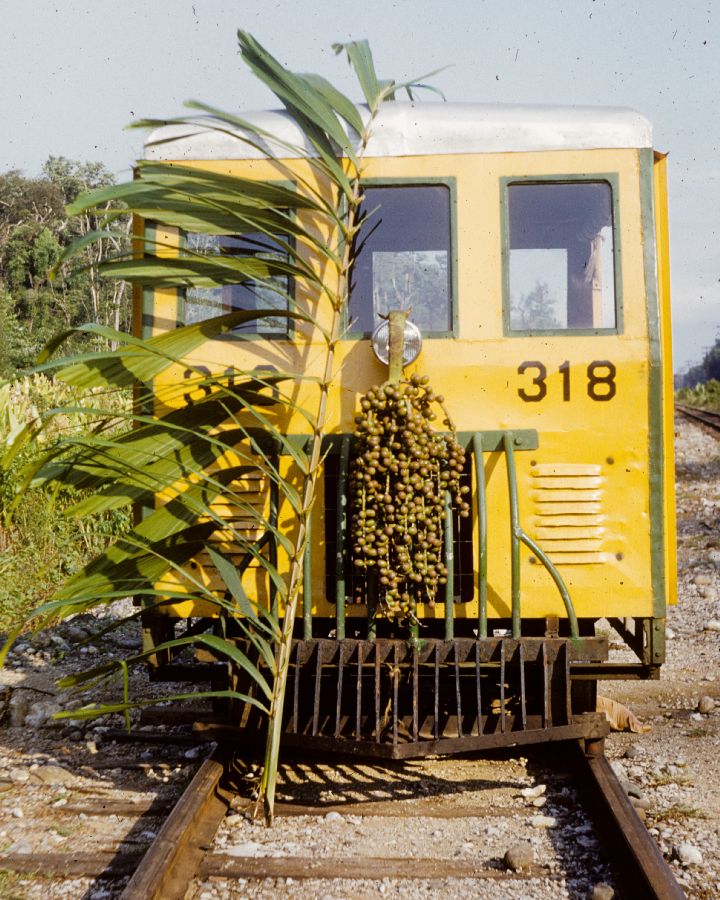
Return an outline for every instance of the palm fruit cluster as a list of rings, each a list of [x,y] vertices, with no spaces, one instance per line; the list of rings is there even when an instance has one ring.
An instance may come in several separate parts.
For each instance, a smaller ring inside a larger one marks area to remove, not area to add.
[[[465,451],[454,438],[455,429],[444,407],[444,398],[433,391],[426,376],[413,375],[410,380],[373,387],[360,401],[361,412],[355,419],[355,453],[351,470],[351,535],[354,566],[377,579],[379,600],[388,615],[400,619],[412,619],[418,602],[434,603],[439,585],[447,584],[447,569],[443,561],[445,502],[447,492],[462,518],[470,515],[470,507],[463,497],[470,489],[459,482],[465,463]],[[431,423],[438,418],[434,408],[442,411],[449,434],[436,431]]]

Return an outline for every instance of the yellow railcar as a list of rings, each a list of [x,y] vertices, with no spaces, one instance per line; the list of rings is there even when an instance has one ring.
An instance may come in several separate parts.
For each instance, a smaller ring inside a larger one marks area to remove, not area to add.
[[[332,446],[313,520],[294,668],[296,698],[287,727],[289,740],[301,733],[383,747],[386,734],[394,755],[471,746],[601,732],[592,714],[596,679],[606,677],[655,677],[664,659],[665,607],[675,601],[672,385],[665,156],[653,151],[651,124],[633,110],[397,102],[383,106],[370,142],[364,176],[365,204],[376,212],[365,226],[338,362],[341,373],[330,395]],[[374,590],[353,570],[345,513],[346,455],[336,451],[353,431],[359,397],[388,375],[372,348],[372,335],[385,313],[406,306],[421,335],[421,351],[405,372],[427,374],[446,400],[469,458],[465,479],[471,490],[473,514],[469,520],[447,519],[453,559],[444,596],[417,607],[418,635],[407,643],[392,620],[374,617]],[[320,349],[279,318],[251,339],[210,341],[186,361],[192,368],[314,372]],[[252,146],[212,130],[188,135],[173,125],[150,137],[146,156],[251,178],[281,179],[275,165]],[[136,322],[146,335],[257,302],[257,295],[242,286],[138,294]],[[281,526],[292,530],[292,510],[258,477],[247,476],[248,502],[266,505]],[[209,615],[202,603],[177,601],[148,623],[150,637],[171,631],[177,619]],[[250,118],[290,143],[302,140],[291,119],[282,113],[261,113]],[[239,234],[225,240],[225,253],[278,253],[267,239]],[[243,574],[246,589],[262,602],[271,603],[265,578],[250,565]],[[609,659],[602,619],[616,627],[629,652]],[[304,160],[284,157],[282,175],[315,178]],[[302,439],[308,425],[296,414],[282,423],[286,433]],[[193,575],[213,584],[212,569],[200,558],[193,562]],[[382,726],[378,703],[386,691],[392,713]],[[296,289],[295,308],[313,314],[306,294]],[[200,239],[165,231],[165,243]],[[360,714],[367,683],[370,711]],[[288,562],[275,547],[281,573]]]

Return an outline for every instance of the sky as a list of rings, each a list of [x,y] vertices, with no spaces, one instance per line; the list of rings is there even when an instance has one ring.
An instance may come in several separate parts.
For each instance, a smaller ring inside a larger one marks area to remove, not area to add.
[[[237,53],[236,30],[240,27],[254,34],[275,56],[295,70],[320,72],[356,98],[350,72],[331,50],[332,42],[369,38],[379,74],[406,79],[448,66],[432,80],[453,101],[630,106],[653,121],[656,148],[670,153],[669,171],[675,370],[700,360],[720,331],[720,5],[714,0],[352,0],[105,0],[0,0],[0,172],[18,168],[29,176],[38,175],[48,155],[103,162],[119,178],[125,178],[142,149],[142,132],[124,130],[134,119],[178,115],[185,100],[200,99],[231,111],[277,107],[277,101],[243,68]]]

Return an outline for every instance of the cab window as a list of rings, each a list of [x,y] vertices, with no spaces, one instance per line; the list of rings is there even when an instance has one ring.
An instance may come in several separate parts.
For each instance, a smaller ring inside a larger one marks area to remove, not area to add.
[[[395,309],[411,309],[410,318],[426,336],[446,334],[453,328],[452,269],[451,260],[451,191],[447,184],[414,185],[368,186],[364,188],[364,219],[356,241],[357,259],[352,273],[349,306],[349,330],[351,334],[369,336],[387,313]]]
[[[511,332],[615,329],[617,324],[614,253],[612,188],[608,182],[583,181],[570,183],[511,182],[507,187],[508,231],[507,277],[509,301],[509,324]]]
[[[268,281],[261,283],[251,280],[236,284],[205,288],[199,287],[188,287],[185,292],[185,324],[197,323],[216,316],[240,310],[273,309],[287,310],[290,285],[288,277],[274,276]],[[223,256],[287,259],[287,254],[281,245],[266,235],[250,233],[237,236],[215,235],[188,233],[186,237],[186,248]],[[267,317],[246,323],[236,328],[234,332],[271,336],[286,336],[288,332],[288,319],[284,317]],[[279,239],[288,240],[284,234]]]

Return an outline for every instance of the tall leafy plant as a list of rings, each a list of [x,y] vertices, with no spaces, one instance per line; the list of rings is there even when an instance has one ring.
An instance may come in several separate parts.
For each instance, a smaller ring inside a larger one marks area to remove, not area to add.
[[[410,93],[417,84],[380,81],[366,41],[334,46],[353,68],[366,104],[359,107],[321,76],[292,73],[242,30],[238,34],[242,60],[276,96],[301,132],[302,142],[290,143],[245,119],[197,102],[187,104],[194,113],[171,121],[186,135],[210,129],[248,144],[272,160],[274,180],[254,180],[166,162],[142,161],[133,182],[100,188],[76,200],[69,209],[73,213],[105,212],[105,227],[78,240],[60,262],[113,234],[109,202],[121,202],[138,221],[151,220],[161,226],[136,236],[135,254],[104,260],[101,274],[156,290],[215,287],[252,281],[282,295],[281,279],[292,279],[307,299],[304,312],[269,309],[232,313],[144,339],[122,335],[96,324],[83,329],[120,344],[117,350],[41,363],[40,367],[78,390],[113,391],[135,386],[138,402],[122,428],[91,403],[82,410],[95,421],[91,430],[61,437],[26,474],[26,487],[69,486],[82,494],[67,514],[87,518],[134,503],[147,514],[106,552],[66,582],[33,616],[43,624],[127,595],[144,594],[150,604],[191,597],[209,600],[244,633],[254,655],[218,634],[185,635],[123,661],[114,661],[65,681],[69,687],[120,673],[125,686],[123,700],[113,706],[72,711],[75,718],[113,709],[124,713],[132,705],[127,693],[127,666],[160,651],[176,652],[187,644],[204,644],[249,675],[259,689],[248,697],[232,689],[210,693],[256,704],[269,717],[260,795],[268,822],[272,821],[283,709],[295,617],[301,592],[309,523],[322,466],[322,445],[329,417],[329,391],[337,372],[336,351],[347,304],[356,237],[360,226],[364,159],[374,122],[381,105],[403,87]],[[294,318],[299,332],[322,346],[320,374],[311,379],[316,399],[299,407],[294,386],[306,373],[294,370],[263,375],[255,371],[234,373],[233,379],[190,366],[190,378],[154,397],[153,383],[185,368],[187,358],[206,342],[252,320]],[[284,257],[218,256],[195,245],[173,246],[162,238],[162,227],[209,235],[262,234],[281,246]],[[276,485],[292,510],[293,524],[287,532],[247,501],[238,485],[251,468]],[[278,598],[281,618],[247,595],[235,563],[239,551],[260,566]],[[208,552],[225,589],[212,591],[183,564],[203,550]],[[309,439],[302,449],[286,437],[283,424],[291,413],[306,420]],[[60,407],[42,422],[32,422],[14,443],[5,464],[54,417],[68,414]],[[260,539],[253,539],[222,511],[231,503],[254,521]],[[291,457],[296,476],[284,476],[265,439]],[[289,562],[284,576],[264,548],[268,542],[283,549]],[[157,586],[168,573],[175,574],[182,587]],[[186,399],[195,386],[200,398],[190,406]],[[282,158],[302,159],[303,166],[283,164]],[[144,120],[139,127],[169,123]],[[284,172],[291,187],[276,180]]]

